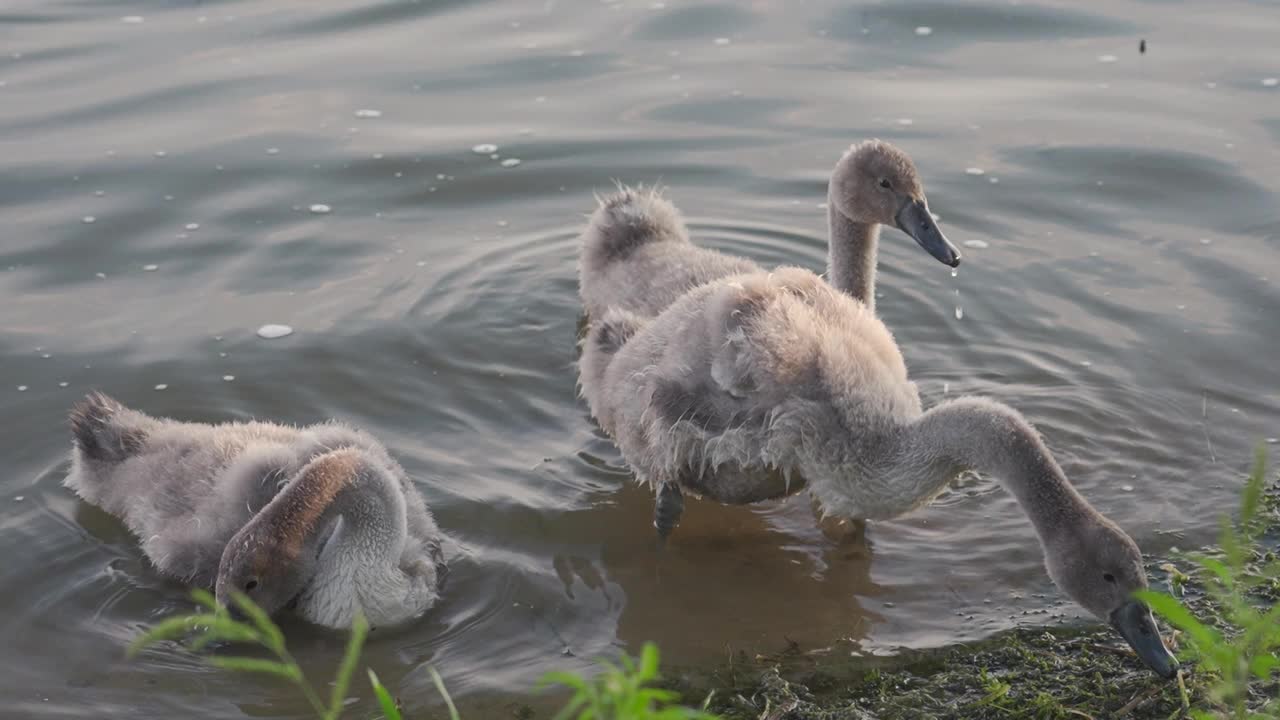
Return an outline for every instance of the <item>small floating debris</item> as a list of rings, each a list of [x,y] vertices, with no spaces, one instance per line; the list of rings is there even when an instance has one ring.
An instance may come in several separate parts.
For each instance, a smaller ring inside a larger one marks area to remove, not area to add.
[[[1097,56],[1097,61],[1101,63],[1113,63],[1118,61],[1117,55],[1107,54]]]
[[[309,207],[309,211],[314,214],[329,214],[332,210],[331,206],[324,204],[313,204]]]
[[[191,231],[199,230],[200,226],[198,223],[189,223],[184,226],[186,230]]]
[[[522,161],[517,158],[508,158],[501,161],[500,166],[507,168],[512,168],[516,167],[520,165]]]
[[[233,375],[225,375],[221,378],[226,382],[231,382],[235,380],[235,376]]]
[[[495,144],[483,143],[485,144],[478,144],[472,147],[472,152],[477,154],[488,155],[494,153],[500,148]]]
[[[1267,77],[1269,78],[1264,78],[1261,82],[1263,86],[1268,87],[1275,87],[1280,86],[1280,78],[1272,77]]]
[[[290,335],[294,332],[293,328],[287,325],[279,324],[265,324],[258,329],[256,334],[260,337],[266,339],[272,339],[281,338]]]
[[[1140,54],[1145,54],[1146,50],[1146,43],[1145,39],[1140,39],[1139,50]]]
[[[168,384],[161,383],[154,386],[154,390],[159,391],[163,391],[168,389]]]
[[[147,272],[153,272],[158,270],[159,266],[156,264],[147,264],[149,265],[144,265],[142,269]]]
[[[967,175],[977,176],[981,176],[985,174],[985,170],[981,168],[977,167],[968,167],[965,171]]]
[[[928,36],[932,34],[933,30],[930,26],[917,26],[915,29],[915,34],[918,36]]]
[[[731,42],[730,38],[724,37],[718,37],[714,39],[714,44],[720,46],[725,46],[730,44]]]
[[[365,119],[370,119],[382,117],[382,111],[374,109],[360,109],[355,111],[355,117]]]
[[[989,247],[989,242],[979,239],[965,240],[963,244],[965,247],[977,249],[985,249]]]
[[[87,215],[82,218],[82,223],[87,224],[91,224],[96,222],[96,217],[91,215]]]
[[[128,16],[124,16],[120,18],[121,22],[128,24],[142,24],[145,20],[144,16],[133,15]]]

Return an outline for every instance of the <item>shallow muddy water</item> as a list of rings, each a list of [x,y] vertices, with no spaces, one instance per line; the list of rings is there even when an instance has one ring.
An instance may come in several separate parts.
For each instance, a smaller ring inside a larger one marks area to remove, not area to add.
[[[1280,86],[1280,9],[1271,2],[699,2],[692,0],[485,2],[73,2],[8,0],[0,13],[0,474],[0,714],[15,717],[283,717],[305,712],[288,688],[208,670],[172,648],[126,663],[122,649],[141,626],[189,607],[183,588],[157,578],[122,525],[64,490],[67,407],[94,387],[150,413],[195,420],[340,418],[372,430],[414,476],[445,532],[453,571],[443,603],[419,624],[375,634],[367,659],[413,712],[439,706],[424,666],[434,663],[472,717],[496,717],[547,669],[588,667],[591,658],[654,640],[679,664],[842,641],[876,655],[977,639],[1018,624],[1078,621],[1043,572],[1033,532],[1012,499],[988,478],[968,478],[923,511],[855,534],[819,528],[806,498],[743,509],[693,502],[666,552],[655,553],[649,492],[632,485],[620,457],[575,396],[576,234],[597,192],[617,181],[666,184],[699,242],[770,263],[825,264],[825,175],[848,142],[875,135],[912,153],[944,230],[967,254],[956,278],[895,230],[883,238],[878,309],[899,340],[926,402],[977,392],[1020,407],[1039,427],[1079,489],[1154,554],[1204,542],[1230,507],[1254,443],[1280,434]],[[342,638],[293,623],[288,628],[306,667],[328,673]],[[263,323],[289,324],[294,334],[270,341],[254,334]]]

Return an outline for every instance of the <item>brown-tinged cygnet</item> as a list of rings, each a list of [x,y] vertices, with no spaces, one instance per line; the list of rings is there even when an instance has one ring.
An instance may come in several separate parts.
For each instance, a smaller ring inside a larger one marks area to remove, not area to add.
[[[964,470],[994,475],[1015,496],[1039,535],[1049,574],[1059,587],[1089,611],[1114,625],[1150,667],[1165,677],[1175,673],[1176,662],[1164,647],[1149,610],[1130,596],[1148,585],[1138,546],[1119,527],[1099,513],[1073,488],[1033,427],[1015,409],[987,400],[963,397],[925,411],[892,334],[874,312],[876,249],[880,225],[899,227],[939,261],[954,268],[960,255],[933,222],[915,166],[903,152],[886,142],[870,141],[853,146],[836,165],[829,186],[829,261],[826,281],[808,270],[784,267],[768,273],[749,262],[692,245],[675,207],[657,195],[624,189],[601,202],[583,235],[579,288],[591,322],[580,361],[580,386],[595,418],[615,440],[639,480],[658,490],[654,521],[663,537],[678,524],[684,490],[725,503],[741,504],[781,497],[806,487],[825,513],[838,517],[875,520],[897,517],[930,501]]]
[[[96,392],[75,406],[70,415],[73,440],[72,467],[65,483],[85,500],[121,518],[141,540],[146,557],[163,573],[196,586],[213,587],[220,603],[227,604],[231,590],[240,590],[270,614],[292,604],[306,620],[330,627],[348,627],[359,610],[374,626],[395,624],[419,617],[437,601],[444,570],[439,531],[419,492],[381,444],[365,433],[335,422],[296,428],[267,422],[204,424],[152,417]]]

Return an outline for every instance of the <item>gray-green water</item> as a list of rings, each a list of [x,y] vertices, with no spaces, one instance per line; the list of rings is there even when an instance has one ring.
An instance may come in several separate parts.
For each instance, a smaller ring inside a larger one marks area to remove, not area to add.
[[[414,475],[447,534],[453,571],[444,602],[418,625],[375,634],[368,660],[414,711],[439,705],[423,667],[433,662],[476,716],[494,717],[540,674],[655,639],[675,663],[851,640],[870,654],[975,639],[1016,624],[1076,619],[1043,573],[1033,533],[1013,501],[990,480],[971,480],[903,521],[872,525],[866,543],[820,533],[805,498],[749,509],[693,503],[665,556],[654,555],[648,492],[631,486],[619,456],[575,398],[576,233],[597,192],[616,180],[666,183],[700,242],[768,262],[824,266],[826,173],[846,143],[871,135],[893,140],[913,154],[944,228],[967,255],[957,278],[894,230],[882,242],[879,310],[898,338],[929,405],[949,394],[977,392],[1017,405],[1039,426],[1080,490],[1153,552],[1202,542],[1231,504],[1253,442],[1280,434],[1280,209],[1280,9],[1272,2],[699,2],[692,0],[437,2],[77,2],[9,0],[0,11],[0,541],[0,714],[12,717],[277,717],[303,712],[287,688],[209,671],[172,649],[125,663],[121,650],[138,628],[188,606],[182,589],[155,576],[122,526],[65,491],[66,408],[91,387],[147,411],[192,420],[341,418],[373,430]],[[306,666],[327,671],[338,656],[341,637],[290,624]],[[253,335],[262,323],[289,323],[293,336],[268,342]]]

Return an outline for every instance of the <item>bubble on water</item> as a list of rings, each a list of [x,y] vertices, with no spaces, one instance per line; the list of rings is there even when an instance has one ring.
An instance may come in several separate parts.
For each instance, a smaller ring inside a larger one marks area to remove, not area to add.
[[[963,307],[957,305],[955,308],[955,319],[959,320],[963,319],[964,315]]]
[[[260,337],[266,339],[272,339],[281,338],[290,335],[294,332],[293,328],[287,325],[279,324],[264,324],[258,329],[256,334]]]
[[[222,376],[223,381],[227,382],[231,382],[235,380],[235,376],[233,375],[226,375]]]
[[[82,218],[82,223],[87,224],[91,224],[96,222],[96,217],[91,215],[87,215]]]
[[[313,204],[309,206],[309,211],[314,214],[329,214],[332,210],[331,206],[324,204]]]
[[[896,120],[897,124],[905,126],[909,126],[913,124],[913,120],[910,118],[899,118]]]
[[[486,155],[494,153],[499,149],[496,144],[486,143],[478,144],[472,147],[472,152],[478,154]]]
[[[985,170],[981,168],[975,167],[969,167],[964,171],[969,175],[976,176],[980,176],[985,174]]]
[[[17,391],[20,392],[24,392],[28,390],[28,386],[26,385],[18,385],[17,387]]]
[[[149,272],[153,272],[158,270],[159,266],[156,264],[149,264],[143,266],[142,270]]]
[[[199,230],[200,226],[198,223],[189,223],[184,226],[186,230],[191,231]]]
[[[145,22],[145,18],[143,16],[133,15],[128,16],[124,16],[120,18],[121,22],[128,24],[139,24]]]
[[[989,242],[979,239],[965,240],[963,243],[964,247],[979,249],[984,249],[989,247]]]
[[[168,389],[168,384],[161,383],[163,384],[158,384],[154,386],[154,390],[159,391],[163,391]]]
[[[730,38],[726,37],[718,37],[714,39],[714,44],[721,46],[725,46],[730,44],[731,42]]]
[[[378,118],[382,116],[382,112],[380,110],[372,109],[359,109],[354,112],[356,118],[369,119]]]
[[[1263,86],[1268,87],[1275,87],[1280,86],[1280,78],[1272,77],[1267,77],[1269,78],[1264,78],[1261,82]]]
[[[501,161],[501,166],[507,168],[513,168],[521,164],[521,160],[517,158],[508,158]]]
[[[930,26],[917,26],[915,29],[915,34],[918,36],[928,36],[932,34],[933,30]]]
[[[1106,54],[1097,56],[1097,61],[1101,63],[1113,63],[1118,61],[1118,57],[1114,55],[1110,54]]]

